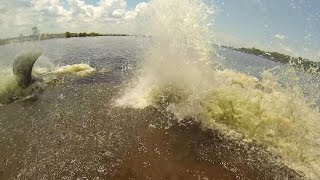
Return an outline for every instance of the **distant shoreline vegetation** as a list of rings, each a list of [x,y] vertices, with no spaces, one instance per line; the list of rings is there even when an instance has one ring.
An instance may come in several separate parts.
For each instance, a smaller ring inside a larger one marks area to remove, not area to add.
[[[35,31],[32,35],[23,36],[25,35],[21,34],[20,33],[19,37],[16,37],[4,39],[0,39],[0,46],[12,43],[23,42],[29,41],[46,40],[50,39],[67,38],[86,37],[106,36],[137,36],[139,35],[120,34],[110,33],[100,34],[102,33],[92,32],[88,33],[84,32],[77,33],[71,32],[60,33],[54,34],[50,34],[46,33],[40,34],[38,30],[36,28]]]
[[[310,73],[315,74],[320,76],[320,62],[312,61],[298,56],[298,58],[276,52],[269,52],[265,51],[255,48],[237,48],[229,46],[222,46],[222,47],[258,56],[277,62],[279,62],[304,71]],[[0,46],[12,43],[22,42],[29,41],[33,41],[44,40],[62,38],[74,38],[87,37],[108,36],[141,36],[146,37],[148,36],[138,35],[121,34],[109,33],[103,34],[95,32],[86,33],[86,32],[75,33],[73,32],[69,32],[54,34],[44,34],[46,33],[41,34],[37,27],[32,27],[33,33],[32,35],[25,36],[21,34],[19,37],[10,38],[4,39],[0,39]]]
[[[82,33],[78,33],[66,32],[65,34],[65,38],[81,37],[88,37],[103,36],[131,36],[133,35],[125,34],[115,34],[111,33],[107,34],[102,34],[94,32],[88,33],[84,32]]]
[[[253,47],[254,48],[243,48],[245,47],[239,48],[223,46],[222,47],[250,54],[262,57],[273,61],[278,62],[285,64],[287,64],[292,67],[302,70],[306,72],[318,75],[320,75],[320,62],[311,61],[311,60],[300,57],[294,57],[276,52],[269,52],[258,49]]]

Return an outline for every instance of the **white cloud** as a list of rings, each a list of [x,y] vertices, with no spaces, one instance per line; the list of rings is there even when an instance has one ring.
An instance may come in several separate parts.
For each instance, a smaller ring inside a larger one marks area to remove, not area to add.
[[[116,9],[118,10],[113,11],[112,15],[113,17],[118,18],[123,17],[125,14],[125,10],[121,9]]]
[[[109,32],[116,29],[116,25],[133,20],[143,8],[147,6],[147,3],[140,3],[134,9],[129,9],[125,0],[102,0],[96,5],[86,4],[84,0],[66,0],[67,5],[60,0],[9,0],[11,1],[0,2],[0,8],[1,12],[0,17],[0,38],[17,36],[21,33],[26,34],[31,34],[31,27],[38,26],[42,32],[55,33],[67,31],[90,31]]]
[[[95,10],[93,6],[92,5],[88,5],[83,2],[85,1],[77,0],[67,0],[70,6],[70,11],[73,15],[77,17],[80,16],[89,17],[93,17],[94,15]]]
[[[145,9],[146,9],[148,4],[144,2],[140,3],[139,3],[134,10],[128,11],[126,14],[125,19],[130,20],[130,19],[134,19],[139,13]]]
[[[274,37],[282,41],[286,38],[285,35],[279,34],[275,34]]]
[[[97,16],[100,17],[108,17],[112,16],[112,13],[117,10],[119,12],[120,10],[125,11],[126,7],[126,2],[123,0],[100,0],[99,8],[98,6],[97,9]]]
[[[40,15],[45,16],[57,17],[62,16],[68,15],[68,14],[67,10],[65,10],[58,0],[32,0],[31,3],[32,6],[30,7],[24,7],[25,10],[32,11],[40,13]]]

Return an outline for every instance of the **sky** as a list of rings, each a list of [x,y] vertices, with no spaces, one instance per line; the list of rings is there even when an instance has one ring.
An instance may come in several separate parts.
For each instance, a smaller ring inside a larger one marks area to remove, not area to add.
[[[315,60],[320,61],[320,0],[216,0],[212,2],[217,6],[217,14],[215,18],[215,34],[218,40],[226,45],[252,47],[254,46],[265,50],[276,51],[295,56],[300,56],[309,58]]]
[[[276,51],[295,56],[302,56],[316,61],[320,61],[320,0],[203,0],[208,4],[215,7],[214,26],[214,34],[218,43],[224,45],[240,47],[255,47],[270,51]],[[117,33],[129,33],[127,28],[118,28],[135,19],[139,12],[147,8],[147,5],[150,0],[0,0],[0,38],[15,37],[21,33],[26,35],[31,34],[31,27],[36,26],[43,32],[48,33],[55,33],[69,31],[75,32],[84,31],[108,32]]]

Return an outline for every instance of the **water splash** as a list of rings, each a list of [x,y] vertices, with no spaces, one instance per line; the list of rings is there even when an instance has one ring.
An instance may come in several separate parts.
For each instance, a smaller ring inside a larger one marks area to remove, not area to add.
[[[21,88],[19,87],[15,76],[14,76],[10,67],[4,69],[0,74],[1,78],[0,83],[0,103],[6,104],[21,98],[26,97],[40,91],[44,89],[48,86],[63,82],[64,79],[68,77],[86,77],[91,76],[97,71],[88,64],[74,64],[72,65],[60,66],[53,68],[39,68],[41,67],[34,68],[32,74],[34,78],[39,80],[39,82],[33,83],[30,87],[26,88]]]
[[[146,95],[152,90],[154,85],[159,86],[164,86],[167,84],[173,84],[179,86],[188,86],[185,88],[197,91],[204,90],[203,86],[211,86],[210,79],[204,79],[205,75],[213,73],[210,67],[211,62],[210,59],[213,49],[211,48],[213,40],[211,24],[214,12],[213,8],[198,0],[177,0],[169,2],[157,1],[151,1],[145,11],[141,12],[137,20],[136,25],[144,34],[152,36],[149,42],[144,41],[142,45],[145,52],[143,58],[144,62],[138,74],[136,82],[132,84],[134,90],[129,89],[126,95],[117,102],[126,106],[129,101],[131,106],[143,107],[148,104],[144,100]]]
[[[213,52],[212,43],[214,39],[212,31],[213,8],[208,6],[202,0],[174,0],[170,1],[160,0],[154,0],[149,3],[145,11],[141,13],[137,21],[137,27],[145,34],[151,36],[150,42],[142,44],[145,50],[144,57],[144,62],[136,77],[123,94],[115,103],[120,106],[129,106],[137,108],[144,108],[150,105],[158,107],[174,113],[181,120],[187,117],[192,117],[201,122],[204,127],[220,131],[223,134],[240,142],[260,144],[279,156],[281,162],[296,170],[305,174],[307,178],[317,179],[320,175],[318,171],[320,162],[320,133],[318,123],[320,115],[318,107],[313,106],[319,97],[310,98],[305,95],[301,89],[298,78],[293,70],[289,69],[287,74],[282,74],[288,81],[284,83],[279,84],[279,78],[273,75],[270,70],[261,74],[261,80],[251,76],[230,70],[216,70],[212,62]]]

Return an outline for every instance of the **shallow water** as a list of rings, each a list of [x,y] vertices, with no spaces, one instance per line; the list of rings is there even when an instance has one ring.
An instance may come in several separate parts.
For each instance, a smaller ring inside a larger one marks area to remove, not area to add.
[[[115,179],[200,179],[204,178],[225,179],[254,179],[299,178],[299,175],[282,165],[268,161],[271,155],[259,151],[260,147],[240,145],[224,138],[216,132],[203,130],[196,124],[186,120],[185,125],[179,124],[174,119],[172,114],[167,114],[151,107],[141,110],[115,107],[111,104],[112,98],[118,95],[119,86],[111,85],[106,81],[101,82],[89,81],[81,79],[47,90],[36,98],[21,102],[16,102],[0,108],[1,129],[0,133],[1,139],[1,154],[0,175],[1,179],[75,179],[79,178],[88,179],[100,178]]]
[[[133,73],[139,66],[140,40],[130,37],[102,37],[94,38],[55,39],[47,41],[43,41],[33,46],[39,46],[44,49],[44,54],[37,63],[36,67],[46,67],[87,62],[98,71],[94,76],[86,77],[66,78],[65,82],[49,88],[26,101],[19,101],[0,107],[0,179],[95,179],[207,179],[301,179],[300,175],[283,164],[276,155],[266,150],[266,147],[253,144],[244,144],[227,138],[218,131],[203,128],[198,122],[189,117],[179,123],[174,114],[152,107],[142,109],[114,106],[114,102],[120,97],[127,84],[133,77]],[[225,66],[245,73],[260,74],[256,72],[279,65],[261,58],[232,51],[224,50]],[[0,52],[6,52],[2,59],[7,59],[3,66],[9,66],[11,59],[28,44],[21,44],[0,47]],[[263,63],[252,64],[248,69],[246,58],[252,61],[263,61]],[[306,74],[304,78],[310,77]]]

